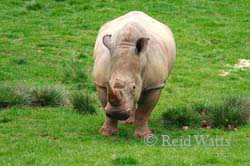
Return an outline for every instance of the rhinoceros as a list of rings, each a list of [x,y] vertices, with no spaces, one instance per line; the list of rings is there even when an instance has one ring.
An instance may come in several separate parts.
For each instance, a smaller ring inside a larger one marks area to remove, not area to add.
[[[133,123],[135,126],[134,136],[139,137],[144,137],[152,133],[148,126],[149,117],[160,96],[162,89],[165,85],[167,79],[173,66],[176,55],[176,48],[173,35],[169,27],[140,11],[133,11],[106,23],[100,28],[95,44],[94,51],[94,62],[93,75],[98,97],[104,110],[106,117],[104,124],[99,131],[102,135],[109,136],[118,133],[118,122],[122,121],[129,124]]]

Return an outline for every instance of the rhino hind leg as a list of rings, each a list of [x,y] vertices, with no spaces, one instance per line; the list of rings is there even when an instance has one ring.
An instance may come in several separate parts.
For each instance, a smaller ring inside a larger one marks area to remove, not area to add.
[[[117,134],[119,132],[118,127],[118,121],[110,118],[106,116],[106,117],[105,121],[103,125],[99,131],[99,133],[103,135],[108,136],[115,134]],[[96,88],[99,100],[101,101],[101,104],[103,108],[104,109],[107,103],[107,93],[105,88],[103,88],[96,86]]]
[[[149,134],[152,134],[151,130],[148,128],[148,124],[149,118],[153,109],[155,106],[159,98],[161,93],[161,89],[157,89],[159,90],[154,90],[147,92],[146,91],[143,95],[142,93],[142,97],[139,102],[138,107],[138,108],[135,113],[135,130],[134,135],[137,137],[143,138]]]

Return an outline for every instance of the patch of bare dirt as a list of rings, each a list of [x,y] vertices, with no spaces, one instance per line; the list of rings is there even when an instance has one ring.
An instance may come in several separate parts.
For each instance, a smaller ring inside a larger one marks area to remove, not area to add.
[[[218,74],[220,76],[225,77],[230,75],[230,72],[233,72],[239,70],[243,70],[250,69],[250,59],[238,59],[238,62],[236,64],[232,65],[227,64],[226,67],[229,68],[228,71],[224,70],[220,70]]]
[[[223,70],[222,69],[219,73],[220,76],[225,77],[229,75],[230,73],[230,72]]]
[[[240,59],[239,58],[238,63],[237,62],[234,66],[234,68],[241,69],[250,69],[250,60],[246,59]]]

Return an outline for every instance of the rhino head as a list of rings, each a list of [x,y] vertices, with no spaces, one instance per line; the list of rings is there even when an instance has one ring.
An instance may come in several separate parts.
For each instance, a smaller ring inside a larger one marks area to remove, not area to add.
[[[143,70],[146,64],[146,56],[143,56],[147,47],[148,41],[150,39],[142,37],[137,39],[134,43],[128,42],[121,42],[118,46],[113,45],[111,39],[111,35],[105,35],[103,38],[103,43],[108,49],[110,53],[110,59],[111,63],[110,70],[110,76],[109,80],[107,84],[107,104],[105,108],[106,115],[114,119],[121,120],[125,120],[129,117],[133,110],[137,108],[137,104],[139,100],[141,94],[143,82]]]

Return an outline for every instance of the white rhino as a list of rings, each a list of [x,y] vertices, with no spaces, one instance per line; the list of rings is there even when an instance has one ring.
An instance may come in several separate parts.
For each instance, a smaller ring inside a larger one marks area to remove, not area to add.
[[[106,23],[100,28],[96,41],[94,51],[94,67],[93,71],[94,79],[99,99],[106,113],[106,119],[100,131],[101,134],[106,135],[111,135],[118,132],[118,120],[126,120],[125,123],[134,123],[136,128],[134,135],[138,137],[144,137],[151,132],[148,126],[149,117],[160,96],[162,88],[163,88],[173,66],[176,55],[176,50],[174,38],[170,28],[142,12],[137,11],[133,11]]]

